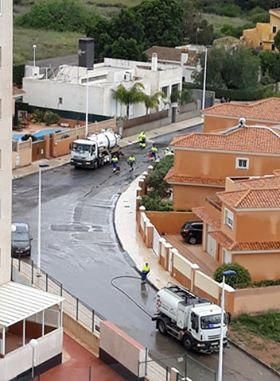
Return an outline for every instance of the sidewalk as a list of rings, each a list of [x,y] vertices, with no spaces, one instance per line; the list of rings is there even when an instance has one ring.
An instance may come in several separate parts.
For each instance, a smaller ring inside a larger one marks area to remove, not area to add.
[[[141,271],[144,263],[149,262],[151,269],[149,276],[149,281],[158,289],[166,286],[168,282],[176,283],[176,282],[167,271],[162,268],[158,261],[158,258],[153,251],[153,250],[146,247],[137,229],[136,222],[136,189],[138,185],[138,177],[129,187],[120,197],[115,208],[115,225],[117,234],[123,248],[135,262],[137,269]]]
[[[119,376],[116,372],[106,365],[80,345],[68,335],[64,334],[63,347],[63,355],[62,364],[55,367],[44,373],[40,376],[40,380],[45,381],[86,381],[90,380],[107,381],[123,381],[123,378]]]
[[[30,175],[38,172],[38,168],[40,163],[46,163],[50,166],[43,170],[48,170],[65,165],[70,162],[70,155],[66,155],[58,158],[44,159],[34,162],[30,165],[26,167],[18,168],[13,170],[13,179],[14,179]],[[197,117],[183,121],[165,126],[158,129],[152,130],[146,132],[146,136],[149,141],[156,137],[164,135],[175,131],[179,131],[178,132],[187,128],[190,128],[203,123],[202,117]],[[138,135],[135,135],[121,139],[120,147],[124,147],[136,143],[138,139]]]

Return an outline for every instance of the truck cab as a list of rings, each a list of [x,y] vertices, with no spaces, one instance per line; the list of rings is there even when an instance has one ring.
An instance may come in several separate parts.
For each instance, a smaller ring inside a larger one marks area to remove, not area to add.
[[[79,139],[74,141],[71,148],[71,156],[70,163],[75,166],[78,167],[96,168],[110,162],[111,160],[111,155],[109,151],[104,147],[103,149],[99,150],[96,142],[88,139]]]

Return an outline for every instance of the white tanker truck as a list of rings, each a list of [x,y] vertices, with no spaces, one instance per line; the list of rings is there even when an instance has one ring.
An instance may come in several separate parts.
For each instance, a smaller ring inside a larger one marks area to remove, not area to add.
[[[120,150],[119,143],[120,139],[120,135],[117,134],[110,130],[109,130],[96,134],[94,134],[85,139],[78,139],[73,142],[71,148],[71,155],[70,164],[76,167],[91,168],[97,168],[111,162],[112,155]]]
[[[175,285],[169,285],[157,292],[157,314],[151,319],[156,321],[156,326],[161,334],[169,334],[181,341],[187,350],[194,349],[201,352],[213,352],[219,350],[219,343],[221,331],[221,308],[217,305],[213,304],[207,300],[197,297],[186,289]],[[225,317],[223,327],[223,344],[226,345],[227,341],[227,315],[224,314]]]

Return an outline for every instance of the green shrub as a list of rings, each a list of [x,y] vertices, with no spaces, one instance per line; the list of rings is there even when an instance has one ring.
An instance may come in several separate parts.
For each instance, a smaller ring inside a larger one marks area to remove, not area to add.
[[[31,115],[31,120],[36,123],[42,123],[44,120],[44,111],[37,109],[35,109],[33,113]]]
[[[171,201],[163,200],[161,198],[157,196],[153,193],[151,193],[151,194],[143,196],[142,199],[141,203],[144,207],[145,205],[146,210],[153,211],[171,211],[173,210],[172,203]]]
[[[160,160],[154,167],[154,168],[147,178],[147,185],[148,187],[153,189],[153,190],[157,195],[160,198],[164,197],[169,186],[165,180],[164,179],[164,178],[169,170],[173,165],[174,157],[172,156],[166,156]]]
[[[279,286],[280,284],[280,279],[276,280],[266,280],[256,281],[252,283],[252,287],[262,287],[275,286]]]
[[[226,278],[226,283],[231,286],[235,288],[244,288],[250,285],[251,281],[251,277],[247,269],[237,263],[228,263],[230,264],[225,264],[221,266],[216,270],[214,274],[214,279],[221,284],[223,276],[223,272],[227,270],[234,270],[236,273],[236,275],[230,276]]]
[[[51,111],[46,111],[44,115],[43,120],[46,124],[46,125],[57,124],[60,118],[59,115]]]

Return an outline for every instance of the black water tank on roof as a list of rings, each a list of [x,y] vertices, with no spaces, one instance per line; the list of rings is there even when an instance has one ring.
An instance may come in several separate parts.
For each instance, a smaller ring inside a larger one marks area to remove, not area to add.
[[[87,37],[83,38],[80,38],[79,41],[79,52],[78,50],[79,58],[79,66],[81,67],[85,67],[89,69],[92,69],[94,64],[94,39],[92,38]]]

